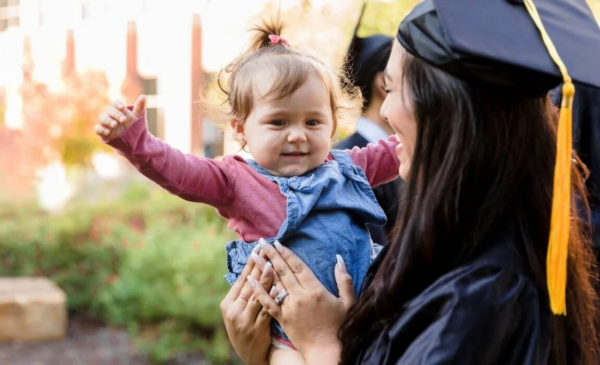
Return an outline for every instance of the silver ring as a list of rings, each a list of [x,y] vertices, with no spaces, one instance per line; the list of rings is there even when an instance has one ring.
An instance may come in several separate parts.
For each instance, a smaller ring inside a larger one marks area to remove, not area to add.
[[[274,300],[276,304],[280,305],[281,303],[289,294],[285,288],[278,293]]]

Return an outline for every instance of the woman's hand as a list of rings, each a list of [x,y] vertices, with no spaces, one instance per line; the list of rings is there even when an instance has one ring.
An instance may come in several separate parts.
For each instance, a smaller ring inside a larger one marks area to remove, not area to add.
[[[254,290],[254,294],[268,313],[280,322],[291,341],[302,354],[308,364],[315,363],[322,364],[339,362],[339,357],[341,349],[337,334],[348,310],[355,301],[354,287],[341,256],[337,256],[338,262],[335,268],[335,275],[340,296],[338,299],[325,288],[306,264],[291,251],[276,241],[275,247],[265,243],[261,243],[261,248],[273,265],[276,288],[276,294],[285,288],[289,295],[278,305],[270,294],[252,278],[247,279]]]
[[[261,287],[271,288],[273,281],[273,271],[270,263],[265,263],[264,254],[257,255],[258,245],[252,255],[255,259],[249,260],[238,280],[232,287],[220,306],[228,336],[236,352],[245,364],[268,364],[267,359],[271,342],[270,325],[271,317],[253,294],[253,289],[248,285],[247,278],[250,277],[254,279],[253,284],[258,279]],[[257,260],[263,269],[261,274],[261,268],[255,264]]]

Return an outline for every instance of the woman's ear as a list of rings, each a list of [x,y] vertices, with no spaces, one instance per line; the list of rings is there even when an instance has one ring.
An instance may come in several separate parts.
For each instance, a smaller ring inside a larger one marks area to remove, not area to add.
[[[245,142],[244,125],[243,121],[237,119],[233,119],[229,122],[230,128],[231,126],[233,138],[237,141],[242,144]]]
[[[382,100],[386,98],[386,94],[385,91],[382,86],[384,83],[384,76],[383,72],[377,72],[373,80],[372,91],[373,89],[372,93],[376,93],[377,96],[382,99]]]

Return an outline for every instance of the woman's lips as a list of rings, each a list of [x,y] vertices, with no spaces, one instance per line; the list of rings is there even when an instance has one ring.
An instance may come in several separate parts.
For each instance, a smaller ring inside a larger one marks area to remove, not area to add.
[[[403,148],[403,145],[400,141],[397,146],[395,148],[396,153],[398,157],[399,157],[401,153]]]

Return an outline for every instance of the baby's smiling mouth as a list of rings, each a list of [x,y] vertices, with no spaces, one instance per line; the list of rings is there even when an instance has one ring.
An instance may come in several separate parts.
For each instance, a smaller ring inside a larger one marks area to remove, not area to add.
[[[281,153],[281,155],[285,156],[294,157],[300,157],[305,156],[309,154],[308,152],[294,151],[292,152]]]

